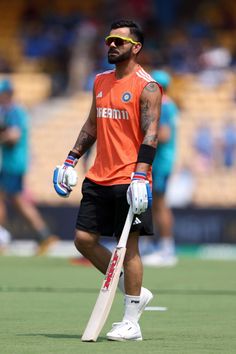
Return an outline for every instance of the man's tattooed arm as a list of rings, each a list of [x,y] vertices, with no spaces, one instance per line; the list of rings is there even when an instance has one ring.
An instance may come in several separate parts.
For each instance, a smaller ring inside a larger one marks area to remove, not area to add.
[[[141,116],[141,127],[144,135],[143,144],[149,145],[153,147],[157,147],[158,137],[158,126],[160,117],[161,103],[161,93],[160,89],[156,83],[150,82],[152,83],[147,84],[142,93],[140,98]]]
[[[96,140],[96,137],[90,134],[85,130],[83,130],[87,128],[84,126],[80,132],[75,144],[73,148],[73,150],[81,156],[93,145]]]
[[[143,132],[144,136],[142,143],[151,147],[156,148],[158,140],[158,128],[160,116],[161,104],[162,95],[160,89],[156,83],[152,82],[152,83],[147,84],[142,93],[140,99],[140,116],[141,128]],[[141,172],[147,173],[151,166],[147,163],[142,162],[138,162],[136,166],[136,171]]]

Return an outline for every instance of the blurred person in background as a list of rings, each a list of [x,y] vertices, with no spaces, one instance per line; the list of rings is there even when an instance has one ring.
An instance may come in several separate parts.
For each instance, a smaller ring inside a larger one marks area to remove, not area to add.
[[[153,183],[153,203],[152,207],[154,227],[158,242],[151,254],[144,255],[142,258],[144,265],[157,266],[173,266],[177,263],[177,259],[175,251],[175,245],[173,233],[173,214],[166,202],[166,193],[169,179],[172,173],[176,156],[176,138],[177,120],[179,112],[177,106],[169,96],[168,97],[167,91],[171,82],[171,77],[165,70],[156,70],[150,73],[154,80],[158,82],[162,86],[164,94],[162,101],[161,114],[158,135],[158,144],[152,169]]]
[[[193,148],[195,152],[195,165],[196,173],[207,173],[212,169],[215,152],[214,136],[213,135],[212,128],[209,124],[204,121],[203,120],[196,128],[193,139]]]
[[[5,223],[7,210],[6,202],[11,201],[13,205],[34,229],[37,234],[37,246],[36,254],[41,255],[47,252],[49,248],[58,238],[52,234],[36,207],[24,196],[24,180],[28,167],[29,150],[28,135],[29,126],[27,113],[24,108],[14,101],[14,91],[13,86],[10,80],[5,79],[0,81],[0,150],[1,154],[0,173],[0,224],[3,229]]]
[[[222,138],[221,136],[222,144],[223,166],[229,169],[230,169],[235,166],[236,156],[236,124],[230,119],[228,119],[228,120],[225,124],[222,129]]]

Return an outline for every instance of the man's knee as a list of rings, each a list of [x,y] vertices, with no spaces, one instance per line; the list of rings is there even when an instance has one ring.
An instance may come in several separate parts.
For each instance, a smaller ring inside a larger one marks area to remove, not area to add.
[[[76,229],[74,242],[76,247],[79,251],[82,251],[86,249],[90,249],[94,247],[97,241],[97,238],[95,234],[92,234],[81,230],[77,230]]]

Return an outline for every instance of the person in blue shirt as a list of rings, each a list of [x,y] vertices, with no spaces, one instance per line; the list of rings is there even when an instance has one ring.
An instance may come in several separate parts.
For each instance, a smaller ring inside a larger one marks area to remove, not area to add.
[[[7,211],[5,202],[10,200],[14,206],[30,224],[36,232],[38,245],[36,254],[42,254],[46,253],[48,249],[57,239],[51,232],[34,204],[24,197],[24,179],[28,170],[29,152],[28,140],[29,132],[29,128],[28,115],[25,109],[15,102],[13,97],[14,93],[13,86],[10,80],[5,79],[0,81],[0,227],[4,225]]]
[[[224,167],[229,168],[229,169],[234,167],[235,166],[236,156],[236,126],[233,120],[228,119],[223,127],[222,138],[222,145],[223,161]]]
[[[153,204],[152,208],[155,233],[158,233],[159,242],[153,253],[143,256],[143,264],[154,266],[173,266],[178,262],[175,253],[175,246],[173,234],[173,214],[166,202],[165,196],[169,179],[173,170],[176,157],[176,134],[177,122],[179,111],[174,101],[166,94],[171,81],[170,75],[165,70],[154,70],[151,74],[154,80],[158,82],[162,86],[164,94],[163,95],[161,113],[158,136],[158,144],[152,168],[153,184]]]

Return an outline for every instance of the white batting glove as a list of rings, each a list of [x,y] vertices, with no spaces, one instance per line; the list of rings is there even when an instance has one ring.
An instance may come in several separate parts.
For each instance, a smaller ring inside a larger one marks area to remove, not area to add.
[[[69,155],[66,160],[64,164],[60,166],[57,166],[54,171],[53,178],[54,188],[58,195],[65,198],[69,197],[73,187],[76,186],[78,179],[77,173],[74,167],[77,162],[77,161],[74,157]]]
[[[147,177],[146,173],[140,172],[135,172],[132,177],[131,183],[127,191],[127,200],[128,204],[132,207],[132,210],[134,214],[140,214],[146,211],[148,209],[147,208],[151,207],[152,201],[152,194],[149,182],[146,178],[148,178]]]

